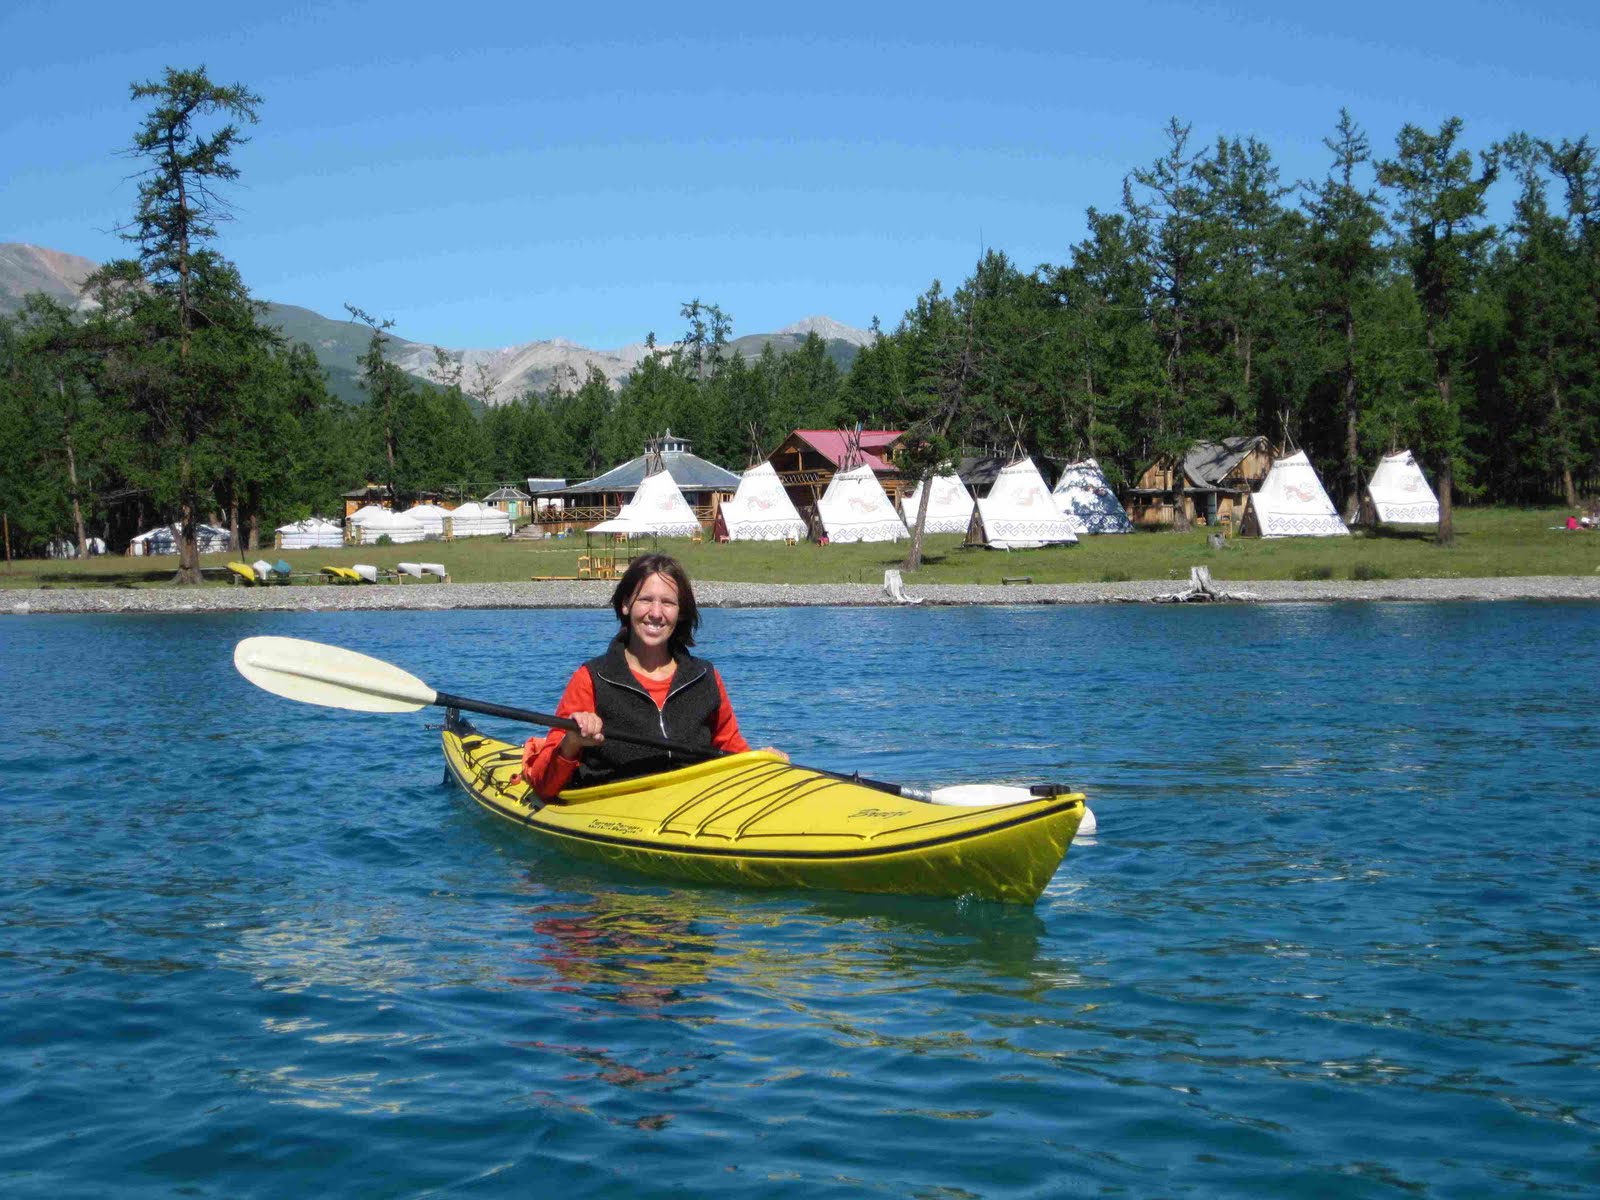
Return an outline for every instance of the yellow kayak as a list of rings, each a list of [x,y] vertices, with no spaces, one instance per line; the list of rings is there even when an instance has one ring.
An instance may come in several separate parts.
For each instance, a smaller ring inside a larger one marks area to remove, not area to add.
[[[523,826],[577,856],[678,880],[763,887],[800,887],[875,893],[975,897],[1026,904],[1035,902],[1059,866],[1086,811],[1083,794],[1070,793],[993,805],[953,807],[898,796],[787,763],[769,750],[738,754],[643,778],[567,791],[542,806],[520,778],[522,747],[483,736],[451,709],[442,738],[447,768],[464,789],[487,810]]]

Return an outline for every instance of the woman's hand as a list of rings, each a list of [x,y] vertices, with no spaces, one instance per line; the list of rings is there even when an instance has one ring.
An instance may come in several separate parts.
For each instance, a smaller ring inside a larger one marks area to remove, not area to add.
[[[594,712],[574,712],[571,718],[579,727],[578,732],[567,731],[559,749],[560,754],[568,758],[578,758],[581,750],[598,746],[604,743],[603,720]]]
[[[767,746],[762,748],[763,752],[777,755],[786,763],[790,762],[789,754],[772,746]]]

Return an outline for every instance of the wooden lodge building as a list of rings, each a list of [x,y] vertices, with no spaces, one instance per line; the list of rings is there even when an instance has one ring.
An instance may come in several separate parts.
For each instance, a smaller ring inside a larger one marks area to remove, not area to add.
[[[368,482],[361,487],[342,493],[344,508],[343,517],[347,518],[364,507],[371,505],[390,509],[394,508],[393,494],[387,486]]]
[[[540,493],[532,514],[535,521],[545,527],[586,527],[617,515],[623,504],[631,500],[648,473],[653,458],[657,456],[702,524],[710,525],[722,500],[730,498],[739,485],[740,476],[692,453],[690,440],[673,435],[669,432],[646,443],[646,452],[594,478]]]
[[[1273,464],[1272,446],[1263,435],[1246,435],[1192,445],[1182,458],[1182,504],[1191,523],[1214,525],[1230,522],[1237,529],[1250,494],[1259,487]],[[1126,495],[1126,509],[1134,525],[1150,527],[1174,524],[1172,496],[1175,471],[1180,467],[1172,456],[1163,456],[1150,465]]]
[[[791,499],[802,515],[815,508],[835,474],[845,469],[854,435],[837,430],[795,430],[767,457]],[[892,430],[862,430],[859,436],[860,463],[870,467],[892,503],[898,507],[901,491],[909,491],[916,481],[904,479],[895,460],[895,449],[904,431]]]

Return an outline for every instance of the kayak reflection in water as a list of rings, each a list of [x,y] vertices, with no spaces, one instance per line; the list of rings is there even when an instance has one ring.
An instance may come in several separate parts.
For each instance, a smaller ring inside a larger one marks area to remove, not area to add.
[[[604,653],[576,668],[555,712],[576,722],[580,731],[555,731],[528,739],[523,754],[523,776],[538,795],[550,800],[568,785],[589,786],[674,769],[700,760],[666,749],[606,739],[606,730],[710,751],[741,752],[751,749],[741,733],[719,673],[710,662],[688,654],[700,619],[690,580],[679,562],[666,554],[649,554],[633,561],[612,593],[611,604],[621,628]]]

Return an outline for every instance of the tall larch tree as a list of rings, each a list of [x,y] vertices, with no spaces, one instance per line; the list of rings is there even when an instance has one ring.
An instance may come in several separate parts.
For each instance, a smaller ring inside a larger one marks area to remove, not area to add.
[[[235,269],[214,250],[218,223],[231,215],[219,187],[239,178],[232,156],[245,141],[240,126],[256,124],[260,98],[241,85],[218,85],[200,68],[188,70],[167,69],[162,79],[131,84],[131,99],[152,104],[127,153],[142,163],[136,213],[122,235],[139,247],[137,258],[108,264],[90,284],[120,292],[121,308],[138,325],[137,339],[122,341],[123,367],[138,377],[130,391],[144,422],[156,490],[171,497],[180,520],[178,583],[200,583],[197,529],[211,495],[206,472],[219,456],[214,437],[229,405],[235,401],[242,368],[239,354],[269,335],[259,329],[254,308]]]
[[[1358,348],[1358,317],[1368,311],[1388,255],[1381,242],[1387,226],[1377,190],[1364,185],[1358,174],[1371,159],[1369,140],[1347,109],[1342,109],[1334,135],[1323,140],[1334,158],[1327,177],[1303,198],[1309,224],[1309,298],[1316,319],[1331,335],[1335,349],[1332,356],[1342,431],[1341,480],[1345,520],[1353,520],[1359,505],[1361,388]]]
[[[1493,155],[1487,155],[1476,172],[1470,151],[1456,147],[1463,122],[1449,117],[1435,134],[1409,123],[1399,132],[1396,155],[1378,165],[1379,182],[1393,191],[1402,235],[1401,253],[1411,273],[1425,319],[1425,345],[1432,364],[1435,404],[1424,414],[1426,449],[1434,463],[1440,512],[1436,541],[1446,545],[1454,541],[1452,508],[1454,479],[1464,456],[1460,390],[1465,376],[1468,345],[1467,311],[1474,285],[1496,231],[1483,220],[1486,210],[1485,195],[1499,171]]]
[[[1213,398],[1194,385],[1206,375],[1203,356],[1195,338],[1200,290],[1211,272],[1205,228],[1207,207],[1204,154],[1189,151],[1191,128],[1172,117],[1166,129],[1168,151],[1148,167],[1134,169],[1124,181],[1123,210],[1136,231],[1150,281],[1149,320],[1163,353],[1163,380],[1152,410],[1145,415],[1156,455],[1171,455],[1177,465],[1173,473],[1172,498],[1174,530],[1187,531],[1182,463],[1186,450],[1196,438],[1208,432]]]

